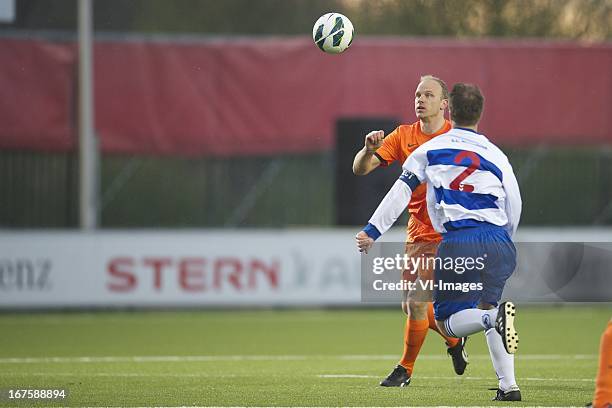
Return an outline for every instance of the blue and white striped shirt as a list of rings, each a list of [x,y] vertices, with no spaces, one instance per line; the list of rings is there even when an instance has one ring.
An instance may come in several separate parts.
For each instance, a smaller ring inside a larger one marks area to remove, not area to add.
[[[375,239],[389,229],[405,209],[415,188],[422,183],[427,183],[427,198],[428,212],[434,229],[441,233],[488,223],[505,227],[510,235],[514,234],[518,225],[522,206],[519,188],[512,168],[505,154],[484,136],[468,129],[456,128],[433,139],[422,145],[411,154],[403,165],[402,174],[377,208],[364,231],[371,237]]]

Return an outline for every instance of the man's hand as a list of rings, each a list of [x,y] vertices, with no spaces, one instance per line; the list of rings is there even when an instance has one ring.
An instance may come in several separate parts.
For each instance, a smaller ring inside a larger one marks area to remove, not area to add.
[[[360,149],[355,156],[352,169],[354,174],[361,176],[369,173],[380,165],[381,161],[373,154],[383,145],[384,133],[382,130],[369,132],[365,137],[364,148]]]
[[[359,252],[363,252],[367,254],[368,250],[373,246],[374,240],[370,237],[363,231],[360,231],[355,237],[357,245]]]
[[[365,148],[368,153],[374,153],[377,149],[381,147],[384,139],[384,133],[381,129],[376,131],[373,131],[367,134],[365,138]]]

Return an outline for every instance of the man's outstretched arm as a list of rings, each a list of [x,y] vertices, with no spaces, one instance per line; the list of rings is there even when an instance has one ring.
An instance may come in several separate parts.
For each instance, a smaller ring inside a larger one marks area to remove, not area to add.
[[[405,170],[383,199],[369,221],[367,225],[356,237],[357,245],[360,252],[367,252],[374,242],[392,226],[405,209],[411,198],[413,192],[421,182],[414,173]]]

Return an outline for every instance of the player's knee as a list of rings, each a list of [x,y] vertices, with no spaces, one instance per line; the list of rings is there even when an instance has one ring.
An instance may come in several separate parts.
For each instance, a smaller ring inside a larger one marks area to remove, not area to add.
[[[439,332],[443,335],[447,337],[455,337],[450,335],[447,332],[443,321],[436,320],[436,325],[438,329]]]
[[[604,330],[602,337],[602,342],[604,338],[608,338],[608,341],[612,340],[612,319],[611,319],[606,329],[607,330]]]
[[[402,310],[408,317],[409,313],[408,302],[404,301],[401,302]]]
[[[408,308],[411,319],[416,320],[422,320],[427,319],[427,312],[428,304],[425,302],[420,302],[412,300],[408,300]]]

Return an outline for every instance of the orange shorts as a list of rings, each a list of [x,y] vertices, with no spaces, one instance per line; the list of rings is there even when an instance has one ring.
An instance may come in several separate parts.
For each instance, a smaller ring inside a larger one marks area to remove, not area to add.
[[[404,291],[404,300],[412,300],[426,302],[432,302],[433,291],[427,287],[424,283],[433,280],[434,274],[435,264],[433,260],[436,255],[439,241],[427,241],[425,242],[406,243],[405,249],[405,253],[408,257],[408,267],[402,271],[402,280],[414,282],[414,290],[408,291]]]

